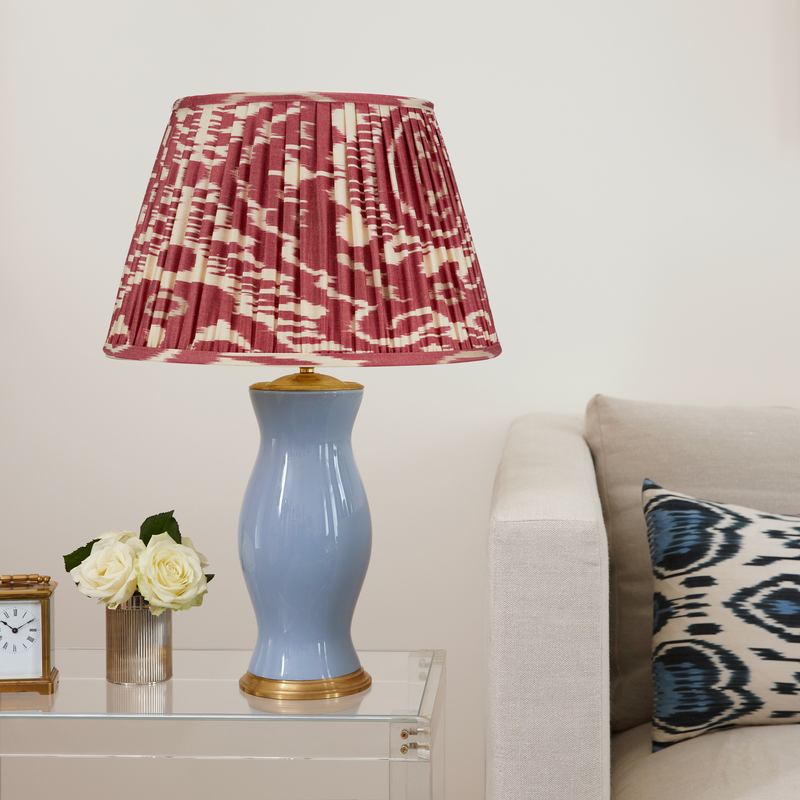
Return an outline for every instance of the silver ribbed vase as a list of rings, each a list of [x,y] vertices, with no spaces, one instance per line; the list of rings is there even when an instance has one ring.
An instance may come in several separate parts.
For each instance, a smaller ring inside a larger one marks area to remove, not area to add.
[[[171,610],[167,610],[157,617],[151,614],[146,600],[137,594],[113,610],[106,609],[106,678],[110,683],[143,685],[169,680],[172,676],[172,627]]]

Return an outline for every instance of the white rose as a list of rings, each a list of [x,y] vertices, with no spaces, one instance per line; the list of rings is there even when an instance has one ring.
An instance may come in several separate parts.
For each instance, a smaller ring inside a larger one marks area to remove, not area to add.
[[[93,544],[93,550],[113,545],[118,542],[127,543],[132,539],[137,539],[137,535],[133,532],[129,530],[123,531],[113,531],[101,534],[97,541]]]
[[[127,601],[137,588],[137,575],[135,569],[135,564],[138,553],[144,549],[142,542],[132,534],[123,538],[113,538],[117,532],[102,535],[99,541],[95,542],[89,556],[78,566],[71,570],[70,575],[77,582],[79,591],[90,597],[97,598],[99,603],[105,603],[112,609]]]
[[[151,613],[158,615],[167,609],[184,610],[202,604],[203,596],[207,590],[207,581],[202,567],[206,565],[205,558],[196,552],[187,536],[182,538],[182,544],[177,544],[166,532],[152,537],[144,550],[138,555],[135,566],[138,577],[138,587],[140,592],[150,604]]]
[[[204,569],[209,566],[208,562],[205,556],[201,553],[195,549],[193,543],[190,538],[186,536],[182,536],[182,544],[194,550],[200,562],[200,566]]]

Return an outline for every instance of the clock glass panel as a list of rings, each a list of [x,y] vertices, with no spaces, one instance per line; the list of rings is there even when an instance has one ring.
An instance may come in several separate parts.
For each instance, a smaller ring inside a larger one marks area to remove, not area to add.
[[[33,678],[42,677],[42,641],[41,603],[36,600],[11,600],[0,603],[0,678]]]

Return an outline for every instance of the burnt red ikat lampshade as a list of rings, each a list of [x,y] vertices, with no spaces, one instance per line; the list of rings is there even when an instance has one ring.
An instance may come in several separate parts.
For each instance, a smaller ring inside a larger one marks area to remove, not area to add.
[[[490,358],[501,353],[476,254],[455,181],[431,103],[401,96],[305,94],[236,94],[187,97],[176,102],[149,183],[130,249],[104,350],[113,358],[195,363],[369,366],[441,363]]]

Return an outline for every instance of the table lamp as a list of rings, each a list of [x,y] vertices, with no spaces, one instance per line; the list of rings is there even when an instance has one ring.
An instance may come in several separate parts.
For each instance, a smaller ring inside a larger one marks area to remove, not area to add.
[[[125,266],[104,351],[110,358],[179,363],[299,366],[300,372],[249,387],[262,439],[239,519],[239,555],[258,626],[257,643],[240,687],[248,695],[286,700],[334,698],[359,693],[371,686],[352,644],[350,627],[372,548],[369,506],[349,440],[364,387],[313,372],[316,367],[445,364],[494,357],[500,349],[472,240],[432,104],[423,100],[370,94],[244,93],[186,97],[176,102],[154,166]]]

